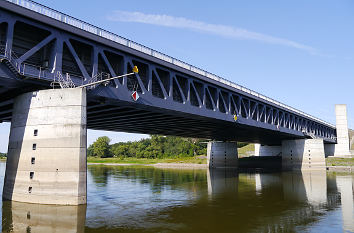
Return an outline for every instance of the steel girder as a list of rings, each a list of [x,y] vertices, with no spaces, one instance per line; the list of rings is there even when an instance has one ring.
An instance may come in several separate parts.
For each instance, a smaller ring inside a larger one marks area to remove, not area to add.
[[[4,1],[0,1],[0,24],[4,32],[1,53],[3,63],[13,72],[16,79],[30,84],[32,88],[47,88],[57,72],[64,74],[69,73],[71,78],[76,85],[87,83],[91,79],[107,72],[110,76],[115,76],[129,72],[135,64],[140,70],[139,74],[111,82],[97,87],[89,91],[89,102],[103,107],[96,115],[88,108],[88,126],[97,129],[117,130],[124,131],[123,121],[107,123],[102,121],[109,121],[116,116],[114,111],[107,115],[104,106],[108,103],[113,106],[128,106],[132,111],[136,109],[141,110],[146,114],[145,118],[158,124],[152,119],[164,115],[162,122],[167,127],[176,129],[170,133],[161,129],[155,131],[162,134],[169,134],[193,136],[193,133],[182,133],[191,126],[198,130],[207,132],[210,128],[210,134],[206,133],[206,137],[225,140],[242,138],[249,141],[267,142],[261,138],[270,135],[283,135],[278,138],[322,138],[328,143],[336,143],[336,131],[335,127],[299,113],[290,110],[250,94],[215,81],[199,74],[178,67],[142,53],[111,42],[96,36],[25,9],[10,5]],[[135,119],[136,128],[131,120],[126,125],[127,131],[147,133],[148,126],[144,118],[134,118],[128,114],[129,119]],[[38,29],[39,33],[45,36],[26,40],[27,36],[16,33],[21,25]],[[137,91],[141,97],[135,102],[131,97],[132,91]],[[4,115],[3,120],[9,120],[8,109],[4,108],[4,112],[0,112],[0,116]],[[249,137],[243,137],[235,131],[239,130],[245,134],[251,132]],[[171,123],[175,115],[181,121]],[[1,72],[1,76],[10,76],[5,72]],[[194,131],[196,136],[201,137],[203,133],[199,134]],[[224,128],[216,129],[213,125]],[[228,133],[221,137],[223,131]],[[198,127],[198,121],[203,127]],[[233,136],[233,129],[237,136]],[[45,67],[39,65],[46,63]],[[151,131],[155,132],[152,125]],[[26,17],[20,15],[25,13]],[[142,126],[138,124],[144,122]]]

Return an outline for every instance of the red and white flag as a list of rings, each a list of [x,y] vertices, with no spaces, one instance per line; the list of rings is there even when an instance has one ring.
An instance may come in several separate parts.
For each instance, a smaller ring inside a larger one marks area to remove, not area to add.
[[[136,101],[139,99],[139,95],[138,95],[137,91],[134,91],[131,96],[132,96],[133,100]]]

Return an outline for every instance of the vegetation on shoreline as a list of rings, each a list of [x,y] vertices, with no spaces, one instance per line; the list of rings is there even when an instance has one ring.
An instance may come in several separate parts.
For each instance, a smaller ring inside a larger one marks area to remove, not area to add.
[[[7,153],[1,153],[0,151],[0,160],[6,160],[7,156]]]
[[[238,144],[238,157],[240,158],[245,157],[249,157],[250,155],[254,155],[255,149],[255,145],[253,144],[248,144],[244,145],[242,144]]]
[[[337,158],[329,157],[327,158],[326,159],[326,165],[329,166],[354,166],[354,158]]]
[[[90,163],[112,163],[133,164],[146,164],[167,163],[183,163],[202,164],[206,164],[207,162],[206,158],[191,157],[177,158],[165,158],[161,159],[155,158],[157,159],[143,158],[119,158],[115,157],[111,158],[87,157],[87,162]]]
[[[121,142],[110,145],[110,138],[106,137],[100,137],[92,144],[88,148],[87,153],[88,157],[109,158],[118,158],[123,160],[128,158],[149,159],[183,158],[190,157],[206,154],[206,144],[202,139],[185,138],[170,136],[165,136],[151,135],[151,138],[144,139],[132,142]]]
[[[206,164],[207,142],[202,139],[175,137],[176,136],[166,136],[150,135],[152,137],[133,142],[121,142],[110,145],[111,139],[105,136],[104,137],[100,137],[88,147],[87,154],[87,161],[90,163],[114,163],[137,164],[173,163],[185,163]],[[254,152],[254,145],[246,143],[238,143],[240,157],[248,156]]]

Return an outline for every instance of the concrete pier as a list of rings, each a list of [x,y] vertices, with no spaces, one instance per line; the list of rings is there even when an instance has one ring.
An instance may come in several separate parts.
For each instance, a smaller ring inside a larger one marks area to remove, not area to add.
[[[335,106],[336,121],[337,143],[338,144],[325,144],[325,153],[326,157],[330,156],[341,157],[351,157],[352,153],[350,150],[352,150],[351,145],[354,144],[354,136],[353,138],[354,133],[353,131],[348,129],[347,113],[347,109],[345,104],[340,104]]]
[[[6,169],[3,192],[3,199],[22,202],[48,204],[75,205],[86,203],[86,135],[86,90],[78,89],[66,89],[44,90],[23,94],[15,99],[9,141]]]
[[[210,141],[212,142],[208,142],[207,151],[207,163],[209,168],[237,168],[238,166],[238,158],[237,143],[235,142],[220,142]]]
[[[347,116],[347,109],[346,105],[342,104],[340,104],[335,106],[336,119],[337,139],[337,143],[334,148],[334,156],[339,157],[350,157],[351,153],[350,152],[350,146],[348,125]]]
[[[300,139],[296,140],[288,140],[282,141],[282,170],[324,170],[326,169],[324,148],[324,144],[322,139]]]
[[[281,146],[270,146],[258,144],[255,144],[255,156],[280,156],[282,151],[282,150]]]

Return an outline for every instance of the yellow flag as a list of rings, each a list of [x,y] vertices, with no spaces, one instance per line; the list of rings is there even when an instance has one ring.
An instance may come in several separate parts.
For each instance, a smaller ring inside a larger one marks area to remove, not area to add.
[[[234,115],[234,119],[236,122],[238,118],[236,114]]]

